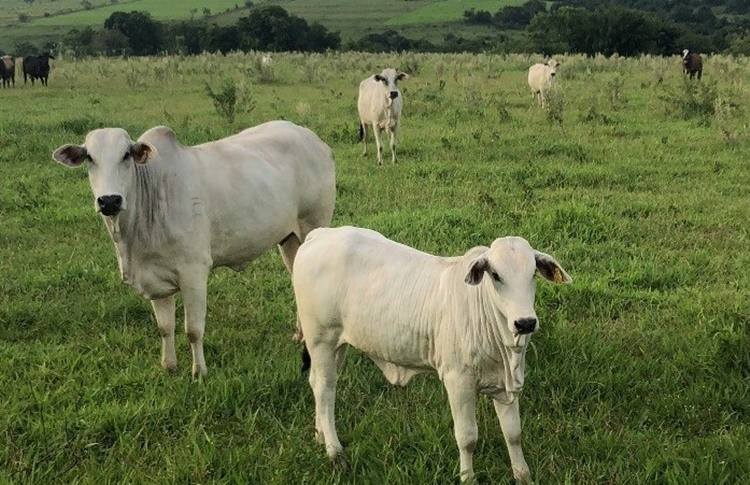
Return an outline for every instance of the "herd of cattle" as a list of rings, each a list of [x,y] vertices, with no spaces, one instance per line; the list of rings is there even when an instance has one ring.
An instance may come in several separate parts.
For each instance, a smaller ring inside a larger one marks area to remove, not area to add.
[[[39,79],[43,86],[47,85],[50,69],[49,60],[56,58],[52,55],[46,52],[36,56],[28,56],[21,58],[21,67],[24,78],[24,85],[30,79],[33,86],[36,79]],[[7,87],[15,86],[15,74],[17,61],[13,56],[5,55],[0,58],[0,76],[4,88]]]
[[[87,167],[96,212],[100,213],[115,247],[121,278],[151,303],[162,340],[161,366],[170,371],[178,369],[175,348],[175,295],[182,291],[185,317],[185,330],[192,350],[192,374],[196,378],[207,373],[203,350],[208,276],[212,268],[223,266],[239,271],[276,245],[292,280],[297,309],[297,337],[304,345],[304,363],[315,400],[315,426],[317,438],[337,466],[346,463],[334,422],[334,404],[337,380],[349,345],[369,355],[391,384],[405,385],[418,373],[437,373],[447,392],[460,456],[460,480],[474,479],[472,458],[477,441],[476,400],[478,393],[491,397],[508,448],[514,479],[527,484],[532,478],[521,448],[521,425],[518,402],[524,383],[525,357],[531,335],[540,328],[535,310],[535,274],[555,284],[572,283],[571,277],[552,256],[537,250],[521,237],[503,237],[454,257],[434,256],[391,240],[373,230],[353,227],[330,228],[336,196],[335,163],[332,149],[310,130],[286,121],[271,121],[219,140],[195,146],[183,146],[171,129],[161,126],[148,130],[135,141],[122,128],[104,128],[89,132],[83,144],[65,144],[53,152],[53,159],[68,167]],[[366,155],[368,124],[375,134],[378,164],[382,164],[381,131],[389,132],[392,161],[396,162],[396,140],[403,102],[397,83],[409,76],[390,67],[360,82],[358,108]],[[533,95],[543,104],[559,63],[551,60],[530,67],[527,79]],[[45,85],[49,69],[48,56],[28,64]],[[686,52],[684,70],[697,69]]]

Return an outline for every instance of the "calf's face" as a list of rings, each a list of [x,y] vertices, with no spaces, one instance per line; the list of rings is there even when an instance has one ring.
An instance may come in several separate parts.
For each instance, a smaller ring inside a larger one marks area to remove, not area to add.
[[[534,333],[539,327],[534,305],[536,283],[535,276],[537,272],[546,279],[555,283],[571,283],[572,279],[554,258],[547,254],[534,250],[525,239],[517,237],[506,237],[495,240],[488,251],[472,261],[465,280],[468,285],[480,285],[485,279],[489,280],[479,290],[487,292],[485,296],[491,299],[493,306],[506,318],[506,328],[500,329],[505,344],[510,347],[524,346],[528,339],[523,337]]]
[[[388,95],[391,100],[397,98],[400,93],[397,84],[398,81],[409,78],[407,74],[398,72],[394,69],[391,68],[383,70],[380,74],[374,74],[374,79],[384,85],[388,91]]]
[[[127,209],[127,197],[134,179],[135,163],[146,163],[149,157],[155,150],[150,144],[133,142],[124,130],[117,128],[105,128],[89,132],[83,145],[66,144],[60,147],[53,153],[53,159],[62,164],[72,168],[81,166],[84,162],[88,162],[89,181],[94,197],[96,211],[106,216],[114,216]]]

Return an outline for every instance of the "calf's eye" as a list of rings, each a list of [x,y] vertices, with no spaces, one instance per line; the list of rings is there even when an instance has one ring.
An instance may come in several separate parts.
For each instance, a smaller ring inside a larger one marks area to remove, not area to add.
[[[497,272],[493,271],[491,273],[493,279],[498,282],[502,282],[502,280],[498,274]]]
[[[122,160],[124,162],[128,160],[130,156],[131,155],[127,152],[126,152],[123,157]]]

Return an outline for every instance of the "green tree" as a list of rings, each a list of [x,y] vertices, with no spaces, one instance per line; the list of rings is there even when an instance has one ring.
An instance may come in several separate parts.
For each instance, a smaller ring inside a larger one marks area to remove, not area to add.
[[[163,47],[163,26],[157,21],[153,20],[148,12],[132,11],[130,13],[122,12],[115,12],[106,19],[104,25],[105,29],[110,30],[119,30],[128,40],[128,46],[131,54],[138,55],[154,55],[161,51]]]

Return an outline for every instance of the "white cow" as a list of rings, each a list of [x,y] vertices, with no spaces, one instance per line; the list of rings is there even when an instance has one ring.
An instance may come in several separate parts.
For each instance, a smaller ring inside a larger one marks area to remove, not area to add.
[[[394,69],[389,68],[362,81],[359,86],[358,105],[358,111],[360,119],[360,136],[364,143],[363,157],[367,154],[367,125],[372,125],[377,149],[377,164],[382,165],[383,161],[382,154],[381,131],[390,132],[390,145],[393,163],[396,163],[396,144],[403,103],[402,96],[397,85],[397,81],[409,78],[406,73],[398,72]]]
[[[556,69],[561,64],[553,59],[551,59],[544,63],[536,63],[529,68],[528,75],[528,83],[531,89],[533,99],[537,101],[544,108],[548,91],[553,88],[553,83],[556,73]]]
[[[175,293],[182,291],[185,310],[185,330],[191,345],[194,377],[206,373],[203,346],[208,274],[212,267],[226,266],[238,271],[278,243],[284,263],[290,271],[298,248],[312,228],[330,225],[335,202],[335,170],[332,152],[312,131],[284,121],[272,121],[223,139],[191,147],[181,145],[172,130],[166,127],[151,128],[134,143],[125,130],[118,128],[97,129],[88,134],[83,145],[63,145],[52,154],[55,160],[69,167],[78,167],[86,161],[96,210],[100,212],[114,242],[122,279],[152,303],[162,341],[162,367],[174,371],[177,366],[174,343],[175,315]]]
[[[524,383],[525,354],[531,334],[539,328],[534,307],[536,272],[554,283],[571,283],[571,278],[553,257],[535,250],[522,237],[497,238],[490,247],[475,247],[462,256],[447,258],[430,255],[387,239],[377,232],[358,228],[317,229],[311,232],[297,255],[292,278],[302,330],[311,361],[310,383],[315,396],[315,423],[318,439],[338,465],[345,461],[334,423],[334,403],[338,373],[349,345],[362,350],[378,365],[391,384],[406,385],[416,373],[436,372],[447,390],[454,423],[454,431],[460,454],[461,480],[473,479],[472,456],[478,437],[475,409],[477,392],[492,397],[507,445],[515,479],[530,482],[530,472],[522,453],[518,398]]]
[[[262,66],[267,68],[272,66],[273,60],[272,55],[271,53],[267,53],[262,56],[261,63]]]

